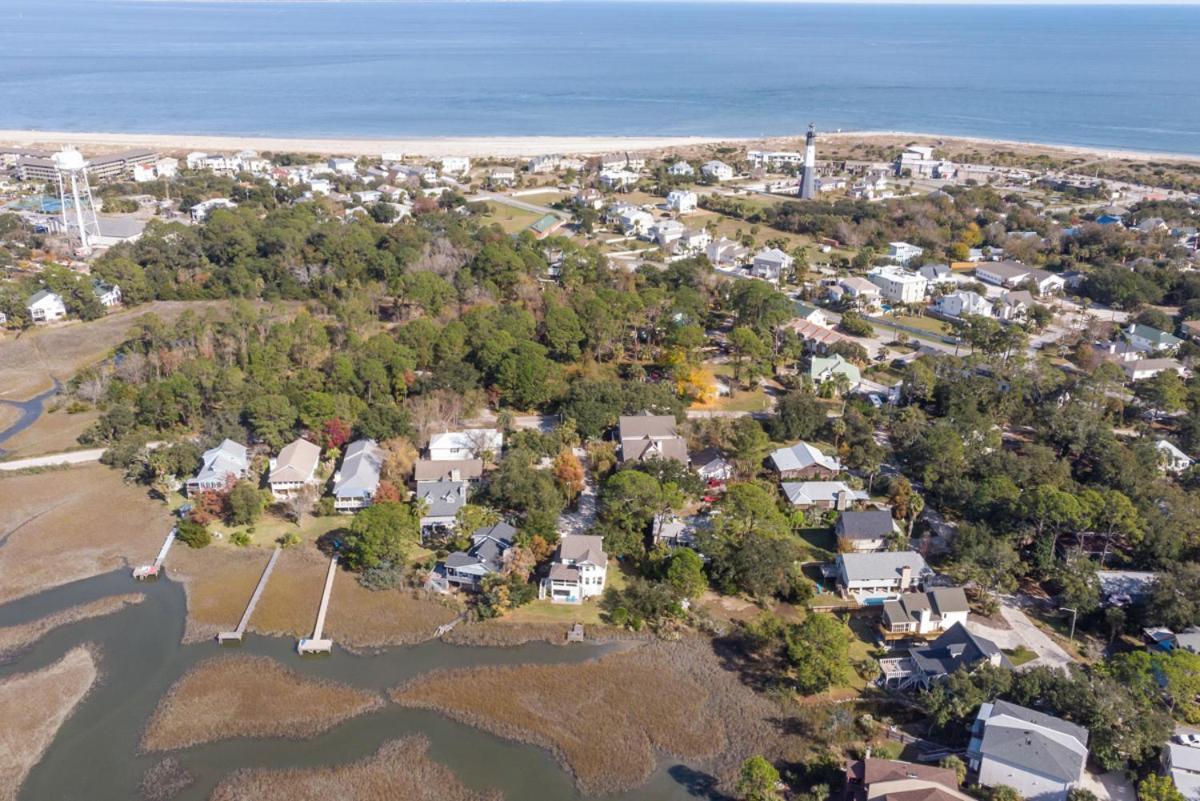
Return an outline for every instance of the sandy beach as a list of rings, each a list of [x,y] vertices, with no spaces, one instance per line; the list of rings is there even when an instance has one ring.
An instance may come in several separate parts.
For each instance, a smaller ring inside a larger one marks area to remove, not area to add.
[[[754,139],[686,136],[537,136],[394,138],[396,139],[232,136],[140,133],[110,133],[0,130],[0,144],[17,147],[52,149],[68,143],[92,153],[125,148],[151,148],[164,152],[255,150],[261,152],[281,152],[378,157],[385,153],[397,153],[407,157],[466,156],[472,158],[514,158],[548,154],[591,156],[617,151],[684,151],[721,145],[794,150],[803,147],[804,134]],[[884,130],[819,132],[820,139],[828,142],[893,144],[913,142],[928,144],[940,142],[1043,153],[1102,160],[1200,162],[1200,156],[914,132]]]

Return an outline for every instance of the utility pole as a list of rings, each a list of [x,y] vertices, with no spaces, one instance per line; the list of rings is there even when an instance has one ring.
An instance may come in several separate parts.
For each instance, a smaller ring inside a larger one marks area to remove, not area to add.
[[[1072,619],[1071,623],[1069,641],[1073,644],[1077,615],[1077,609],[1063,607],[1058,609],[1061,611],[1068,611],[1072,613]]]

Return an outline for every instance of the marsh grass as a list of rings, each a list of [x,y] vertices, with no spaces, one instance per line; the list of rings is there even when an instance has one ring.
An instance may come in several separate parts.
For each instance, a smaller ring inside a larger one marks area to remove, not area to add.
[[[41,758],[61,727],[87,694],[98,676],[97,661],[90,646],[74,647],[57,662],[34,672],[15,675],[0,681],[0,719],[5,722],[0,728],[0,801],[9,801],[17,797],[18,790],[32,768]]]
[[[200,663],[175,683],[158,705],[143,736],[142,749],[149,752],[172,750],[225,739],[244,737],[303,739],[317,735],[350,718],[377,708],[383,703],[378,695],[337,683],[310,678],[290,670],[269,658],[238,655],[216,657]]]
[[[0,628],[0,659],[9,658],[22,650],[31,646],[54,629],[81,621],[114,613],[130,605],[142,602],[145,598],[140,592],[107,597],[95,601],[70,607],[48,616],[22,624]]]
[[[384,744],[376,754],[355,762],[336,766],[279,770],[244,770],[236,772],[221,782],[210,797],[210,801],[382,801],[502,801],[498,792],[478,793],[465,788],[449,769],[427,757],[428,741],[422,736],[411,736]]]

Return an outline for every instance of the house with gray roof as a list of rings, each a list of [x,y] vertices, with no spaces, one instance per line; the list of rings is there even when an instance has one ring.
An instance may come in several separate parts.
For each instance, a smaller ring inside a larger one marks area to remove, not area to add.
[[[340,470],[335,474],[333,492],[335,509],[340,512],[353,512],[369,506],[372,502],[380,481],[380,476],[384,461],[383,451],[374,440],[365,439],[356,441],[347,446]]]
[[[197,474],[186,482],[185,486],[188,495],[199,492],[224,490],[229,483],[242,479],[249,473],[250,465],[246,446],[226,438],[217,446],[202,453],[202,466]]]
[[[916,589],[927,579],[934,575],[922,555],[914,551],[859,553],[843,553],[838,555],[835,564],[835,572],[840,588],[844,594],[852,596],[865,605],[882,605],[886,600],[897,597],[901,593]]]
[[[930,644],[908,648],[906,656],[884,658],[879,661],[882,674],[881,682],[884,686],[899,689],[918,687],[927,689],[935,683],[959,670],[973,671],[985,664],[1011,668],[1011,664],[997,645],[990,640],[971,633],[962,622],[957,622]]]
[[[843,481],[806,481],[804,482],[783,482],[780,487],[788,501],[797,509],[845,510],[868,501],[870,497],[866,491],[853,489]]]
[[[457,512],[466,504],[467,494],[467,481],[438,480],[417,482],[416,499],[424,504],[420,523],[423,536],[441,530],[449,530],[455,528]]]
[[[1200,747],[1185,744],[1178,742],[1167,743],[1163,756],[1164,766],[1171,777],[1176,788],[1187,801],[1200,801]]]
[[[899,532],[890,508],[855,511],[844,511],[839,515],[835,528],[835,535],[839,549],[844,552],[872,552],[884,550],[889,539]]]
[[[467,550],[450,553],[442,563],[441,568],[447,582],[468,589],[477,589],[486,576],[499,573],[503,568],[506,555],[513,546],[516,533],[515,528],[506,522],[501,522],[494,525],[481,528],[472,534],[471,545]]]
[[[481,477],[483,469],[482,459],[450,459],[444,460],[420,459],[415,462],[413,480],[417,482],[445,480],[466,481],[475,480]]]
[[[1003,701],[982,704],[974,724],[967,755],[970,769],[978,772],[978,783],[984,787],[1010,786],[1028,801],[1065,801],[1070,790],[1080,783],[1088,755],[1087,745],[1089,734],[1085,728],[1050,715]]]
[[[959,587],[939,587],[926,592],[903,593],[898,598],[884,602],[880,628],[885,640],[925,637],[947,631],[956,625],[966,623],[969,615],[969,604],[964,590]]]
[[[776,450],[769,457],[771,464],[783,479],[816,479],[827,480],[834,479],[842,470],[840,462],[834,457],[826,455],[816,447],[806,442],[799,442],[794,445]]]
[[[619,435],[621,447],[621,458],[623,462],[638,461],[655,458],[676,460],[687,466],[689,458],[686,441],[678,435],[676,421],[673,415],[655,415],[647,413],[619,417]]]
[[[602,593],[605,585],[608,558],[603,549],[603,537],[593,535],[568,535],[561,536],[548,576],[539,584],[539,598],[546,598],[555,603],[581,603],[586,599],[598,596]]]
[[[300,493],[305,486],[314,486],[319,483],[316,474],[321,450],[319,446],[302,438],[298,438],[284,447],[276,458],[270,460],[270,471],[267,484],[276,500],[284,500]]]

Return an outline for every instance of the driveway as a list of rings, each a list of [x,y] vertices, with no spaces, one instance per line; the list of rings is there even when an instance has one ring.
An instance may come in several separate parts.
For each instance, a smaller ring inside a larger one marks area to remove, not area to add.
[[[1123,771],[1114,771],[1102,774],[1095,774],[1090,771],[1085,771],[1080,782],[1082,787],[1093,792],[1100,801],[1136,801],[1137,794],[1133,785],[1126,777]]]
[[[597,513],[597,502],[596,489],[592,474],[588,468],[585,451],[581,448],[574,448],[574,452],[585,468],[585,485],[577,501],[577,509],[565,511],[561,514],[558,522],[559,532],[563,534],[586,534],[594,525]]]
[[[81,464],[98,461],[104,452],[105,448],[101,448],[32,457],[4,462],[0,462],[0,471],[13,471],[34,468]]]
[[[1003,649],[1013,649],[1021,644],[1039,656],[1022,667],[1045,665],[1065,670],[1074,663],[1072,657],[1042,630],[1038,628],[1016,604],[1013,598],[1005,596],[1001,601],[1000,614],[1011,628],[1007,630],[993,628],[974,621],[968,621],[967,626],[969,631],[992,641]]]

